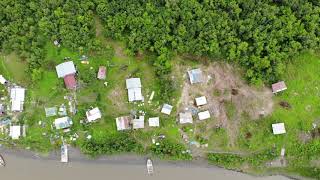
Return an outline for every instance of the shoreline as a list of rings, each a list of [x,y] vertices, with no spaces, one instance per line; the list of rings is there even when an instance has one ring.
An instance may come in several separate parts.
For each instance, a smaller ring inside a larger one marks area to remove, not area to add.
[[[87,156],[81,153],[78,149],[69,146],[69,156],[70,162],[66,164],[60,163],[60,152],[56,151],[50,153],[46,156],[33,152],[29,150],[15,148],[11,149],[2,146],[0,149],[1,154],[3,155],[8,165],[15,165],[8,161],[6,157],[10,159],[15,159],[12,161],[24,161],[29,162],[34,164],[51,165],[58,169],[62,167],[74,167],[80,166],[91,167],[99,167],[101,166],[115,169],[124,167],[126,169],[134,169],[138,168],[141,169],[139,172],[142,176],[145,172],[145,165],[146,157],[138,155],[130,154],[125,154],[106,156],[101,156],[95,159],[91,159]],[[156,177],[164,176],[171,173],[169,172],[174,169],[178,171],[182,171],[188,174],[193,171],[196,173],[202,171],[206,173],[214,172],[215,176],[219,177],[219,175],[226,176],[231,176],[226,179],[233,179],[236,177],[243,177],[243,179],[277,179],[281,180],[290,179],[295,179],[295,178],[277,174],[271,175],[254,175],[246,173],[233,170],[229,170],[224,168],[208,164],[206,160],[182,161],[172,161],[166,160],[154,159],[154,165],[155,169],[159,169],[159,172],[154,172],[161,175]],[[165,171],[169,171],[168,173],[164,174]],[[190,175],[185,177],[189,179]],[[213,176],[208,176],[211,178]],[[201,179],[206,179],[205,177]],[[2,172],[1,168],[0,172]],[[138,179],[142,177],[136,178]]]

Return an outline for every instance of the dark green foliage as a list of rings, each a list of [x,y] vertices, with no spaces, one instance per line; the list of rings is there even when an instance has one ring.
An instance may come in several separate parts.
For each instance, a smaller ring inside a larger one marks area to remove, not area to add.
[[[192,156],[188,153],[187,153],[185,148],[183,145],[179,144],[176,143],[166,139],[159,142],[161,143],[158,145],[153,144],[150,148],[150,151],[155,155],[161,158],[168,159],[189,160],[193,159],[192,158]]]
[[[149,1],[135,0],[122,0],[124,1],[112,0],[107,1],[101,0],[96,0],[96,11],[103,21],[108,35],[114,38],[126,41],[130,49],[135,52],[143,50],[153,51],[160,55],[164,54],[169,50],[201,56],[218,57],[223,57],[230,61],[239,63],[247,69],[246,76],[252,83],[259,83],[263,80],[275,81],[283,74],[285,66],[289,58],[306,49],[310,49],[319,47],[319,30],[320,12],[319,3],[302,0],[284,0],[279,3],[271,1],[241,0],[224,1],[226,0],[204,1],[185,0],[179,1],[175,1],[153,0]]]
[[[82,152],[83,152],[92,156],[96,156],[104,154],[110,154],[126,152],[132,152],[139,153],[143,151],[142,145],[137,142],[130,134],[126,133],[113,133],[115,134],[111,134],[102,141],[97,141],[94,139],[91,140],[83,143],[81,148]]]

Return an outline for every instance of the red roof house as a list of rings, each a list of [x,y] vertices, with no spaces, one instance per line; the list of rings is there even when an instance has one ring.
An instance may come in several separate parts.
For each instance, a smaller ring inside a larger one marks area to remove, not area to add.
[[[64,78],[64,82],[66,87],[68,88],[66,89],[76,89],[77,85],[76,78],[75,80],[75,75],[73,74],[69,74],[71,75],[66,75]]]
[[[287,87],[284,81],[282,81],[272,84],[272,91],[273,93],[277,93],[283,91],[287,89]]]
[[[102,80],[106,78],[106,67],[104,66],[100,66],[99,69],[97,77],[98,79],[102,79]]]

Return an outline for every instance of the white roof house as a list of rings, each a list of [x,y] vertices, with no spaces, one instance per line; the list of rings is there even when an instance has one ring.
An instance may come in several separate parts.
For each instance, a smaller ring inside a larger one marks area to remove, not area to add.
[[[280,134],[285,134],[286,132],[284,123],[279,123],[275,124],[272,124],[273,134],[277,135]]]
[[[193,122],[192,113],[190,112],[187,112],[183,113],[179,113],[179,118],[180,124],[194,123]]]
[[[139,116],[139,118],[137,119],[135,119],[132,121],[133,125],[133,129],[139,129],[144,128],[144,116]]]
[[[86,114],[88,122],[91,122],[96,121],[96,120],[101,118],[102,116],[100,111],[98,107],[94,108],[86,112]]]
[[[11,104],[11,109],[12,111],[16,111],[21,112],[23,110],[23,106],[25,97],[25,89],[20,87],[15,87],[13,88],[12,88],[10,92]]]
[[[58,65],[56,67],[57,74],[59,78],[62,78],[66,76],[71,74],[75,74],[76,72],[76,70],[73,62],[71,61],[67,61],[69,62],[65,62]]]
[[[1,74],[0,76],[0,82],[1,84],[5,84],[7,81]]]
[[[200,83],[204,82],[203,74],[202,73],[201,69],[192,69],[194,70],[189,70],[188,73],[191,84]]]
[[[208,119],[211,117],[210,114],[211,113],[207,110],[208,111],[199,112],[198,114],[199,120],[203,120]]]
[[[119,131],[123,130],[127,130],[130,129],[130,125],[132,118],[129,116],[124,116],[116,118],[116,122],[117,130]]]
[[[142,93],[141,90],[142,85],[141,84],[140,78],[129,78],[131,79],[126,79],[126,87],[128,91],[128,94],[129,102],[138,101],[142,101],[143,99]]]
[[[204,96],[200,96],[202,97],[195,98],[196,104],[198,106],[206,105],[207,103],[206,97]]]
[[[71,127],[71,126],[73,123],[71,119],[72,118],[70,118],[66,116],[67,117],[63,117],[61,118],[55,119],[54,124],[57,130],[58,129],[65,129]]]
[[[165,113],[164,114],[170,115],[173,108],[174,107],[168,104],[164,104],[162,108],[161,113]]]
[[[10,130],[9,135],[12,139],[19,139],[19,138],[21,135],[21,126],[10,126]]]
[[[149,118],[148,123],[149,121],[149,127],[159,127],[159,117],[151,117],[153,118]]]

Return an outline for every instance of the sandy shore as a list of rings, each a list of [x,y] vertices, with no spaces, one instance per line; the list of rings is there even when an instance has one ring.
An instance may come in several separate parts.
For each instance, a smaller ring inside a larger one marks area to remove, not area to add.
[[[154,180],[174,179],[195,180],[193,179],[210,180],[218,179],[229,180],[233,179],[242,180],[285,180],[289,178],[281,176],[255,177],[245,174],[207,165],[204,163],[198,162],[167,162],[156,160],[154,162],[155,172],[153,176],[146,175],[145,161],[145,157],[141,157],[132,155],[126,155],[106,157],[102,157],[96,160],[91,160],[80,154],[78,150],[72,149],[70,153],[70,163],[66,164],[60,163],[58,157],[57,158],[58,153],[53,153],[45,157],[41,157],[31,152],[18,150],[10,150],[2,148],[1,147],[0,152],[4,157],[7,163],[6,168],[0,168],[0,175],[1,179],[16,180],[20,179],[31,180],[55,180],[59,179],[62,180],[67,179],[86,180],[117,179],[115,180],[156,179]]]

